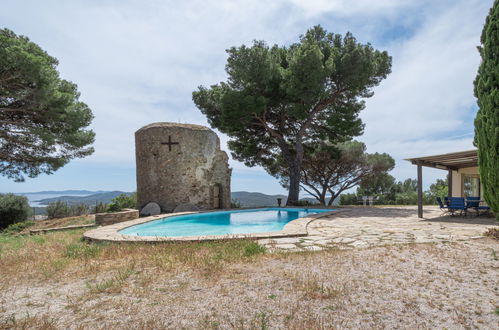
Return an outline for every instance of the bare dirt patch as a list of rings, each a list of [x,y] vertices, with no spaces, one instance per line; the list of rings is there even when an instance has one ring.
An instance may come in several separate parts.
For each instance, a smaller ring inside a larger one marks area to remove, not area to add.
[[[69,233],[46,234],[45,248],[41,248],[36,242],[28,241],[19,246],[9,241],[0,256],[0,275],[4,280],[0,286],[0,328],[160,328],[177,329],[181,328],[298,329],[350,328],[496,328],[499,321],[499,244],[497,240],[485,239],[448,243],[410,244],[375,247],[367,249],[290,253],[261,253],[255,243],[247,241],[177,244],[119,244],[95,245],[76,241]],[[28,252],[38,248],[36,254]]]
[[[25,229],[20,233],[25,234],[29,234],[29,230],[47,229],[81,225],[95,224],[95,215],[91,214],[92,215],[85,215],[77,216],[62,218],[55,219],[39,220],[35,221],[33,225]]]

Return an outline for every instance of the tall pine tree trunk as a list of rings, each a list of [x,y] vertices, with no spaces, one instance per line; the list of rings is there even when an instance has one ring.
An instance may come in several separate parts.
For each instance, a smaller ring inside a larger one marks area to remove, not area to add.
[[[300,185],[301,177],[301,168],[303,157],[303,147],[299,137],[299,142],[296,143],[294,151],[287,148],[281,148],[282,152],[283,150],[284,157],[288,165],[289,173],[289,187],[288,196],[286,204],[287,206],[291,206],[296,205],[299,200]]]
[[[323,186],[322,185],[322,190],[319,201],[321,205],[326,206],[326,201],[327,187]]]
[[[299,167],[294,163],[290,164],[289,165],[289,188],[287,201],[286,205],[291,206],[296,205],[299,199],[300,183],[300,181],[301,175]]]

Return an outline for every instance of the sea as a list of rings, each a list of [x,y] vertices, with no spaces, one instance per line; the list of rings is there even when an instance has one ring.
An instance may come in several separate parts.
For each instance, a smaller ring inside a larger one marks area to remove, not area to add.
[[[29,204],[32,207],[46,207],[46,205],[41,205],[38,201],[43,199],[52,198],[63,196],[74,196],[81,197],[90,195],[88,194],[67,194],[69,193],[61,194],[30,194],[16,193],[16,195],[19,195],[24,196],[28,198]]]

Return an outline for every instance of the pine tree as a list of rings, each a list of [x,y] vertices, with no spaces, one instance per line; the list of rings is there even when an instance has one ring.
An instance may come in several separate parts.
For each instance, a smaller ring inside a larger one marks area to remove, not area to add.
[[[478,149],[478,153],[480,174],[484,189],[484,197],[487,203],[497,215],[499,220],[499,0],[495,0],[487,18],[485,24],[481,37],[481,44],[479,51],[482,59],[474,85],[474,90],[479,109],[475,119],[475,144]]]
[[[0,29],[0,175],[19,181],[24,181],[24,175],[33,178],[42,173],[51,174],[75,158],[81,158],[92,154],[94,150],[90,145],[94,142],[95,133],[87,128],[93,119],[91,109],[78,99],[80,95],[75,84],[69,81],[61,79],[56,68],[58,61],[26,37],[17,35],[8,29]]]
[[[325,140],[335,143],[345,142],[362,133],[363,127],[359,114],[365,107],[365,98],[373,96],[373,90],[391,71],[391,58],[386,51],[375,50],[370,44],[360,44],[349,32],[345,36],[329,33],[320,26],[315,26],[307,31],[298,42],[286,47],[268,46],[264,41],[257,41],[251,46],[232,47],[227,51],[229,55],[226,67],[228,81],[207,88],[200,86],[198,91],[193,92],[193,102],[207,116],[209,124],[232,138],[228,144],[234,158],[243,162],[248,166],[260,165],[272,174],[276,172],[283,158],[289,177],[289,190],[287,204],[292,206],[299,198],[301,167],[303,160],[305,143],[313,144]]]

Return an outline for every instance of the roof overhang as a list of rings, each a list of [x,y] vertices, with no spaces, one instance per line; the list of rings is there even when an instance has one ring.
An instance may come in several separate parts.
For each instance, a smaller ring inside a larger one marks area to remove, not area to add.
[[[429,167],[445,170],[457,170],[461,168],[472,167],[478,166],[478,160],[477,149],[471,150],[451,153],[421,157],[405,159],[415,165],[419,165]]]

